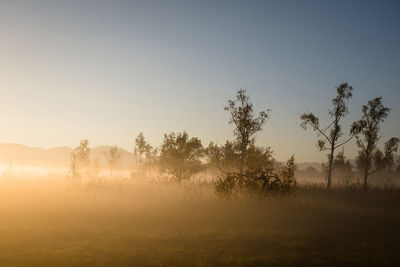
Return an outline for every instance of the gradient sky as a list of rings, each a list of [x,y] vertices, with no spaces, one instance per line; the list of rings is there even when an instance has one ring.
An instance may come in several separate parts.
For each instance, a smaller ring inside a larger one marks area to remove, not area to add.
[[[298,161],[322,161],[326,153],[317,151],[315,132],[300,129],[299,113],[312,110],[324,121],[335,93],[334,87],[346,80],[354,87],[354,96],[350,103],[350,115],[346,118],[345,132],[351,122],[359,118],[362,105],[375,96],[383,96],[384,104],[392,109],[389,118],[384,124],[383,141],[392,136],[400,136],[400,1],[150,1],[0,1],[0,143],[17,143],[48,148],[56,146],[76,146],[81,138],[88,138],[91,146],[106,145],[118,145],[132,152],[135,135],[142,131],[153,145],[159,145],[165,132],[188,130],[190,135],[201,137],[205,146],[210,141],[224,142],[232,137],[232,126],[227,124],[229,117],[223,107],[239,88],[247,88],[257,110],[272,108],[271,118],[257,139],[258,144],[272,146],[278,159],[284,160],[294,153]],[[346,146],[346,154],[352,158],[355,154],[354,143]]]

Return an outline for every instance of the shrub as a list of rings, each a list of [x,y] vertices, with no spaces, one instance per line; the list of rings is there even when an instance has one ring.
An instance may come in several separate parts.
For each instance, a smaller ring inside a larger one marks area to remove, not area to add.
[[[292,156],[284,166],[279,166],[277,170],[269,169],[254,171],[247,171],[242,174],[235,172],[224,173],[219,177],[217,179],[215,183],[215,192],[217,196],[224,198],[230,199],[234,197],[238,197],[240,194],[259,199],[264,199],[269,196],[279,196],[286,195],[292,192],[298,187],[294,176],[295,168],[294,157]]]

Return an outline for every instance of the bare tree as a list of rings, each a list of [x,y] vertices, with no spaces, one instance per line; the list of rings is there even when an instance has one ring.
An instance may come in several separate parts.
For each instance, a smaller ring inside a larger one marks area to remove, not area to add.
[[[203,165],[201,161],[203,157],[204,153],[203,147],[200,140],[195,137],[190,138],[186,132],[176,134],[172,133],[168,135],[165,133],[163,142],[161,146],[160,157],[160,163],[163,170],[165,170],[175,178],[179,182],[189,179],[192,175],[199,172],[203,169]]]
[[[242,175],[248,147],[255,141],[255,137],[254,137],[257,132],[262,131],[262,128],[266,121],[269,117],[269,109],[265,111],[261,111],[257,117],[255,116],[254,111],[253,105],[250,101],[250,97],[246,93],[246,89],[240,89],[236,94],[236,100],[228,100],[228,105],[223,108],[230,112],[231,117],[229,123],[231,124],[235,124],[235,128],[233,132],[236,139],[236,145],[238,146],[240,153],[239,171]]]
[[[112,179],[113,170],[115,166],[119,163],[122,157],[122,153],[121,152],[116,145],[112,147],[110,147],[109,151],[104,153],[104,156],[110,168],[110,176]]]
[[[342,146],[353,138],[352,134],[347,140],[341,141],[339,140],[343,134],[342,130],[341,119],[348,114],[348,109],[345,101],[352,97],[352,86],[348,85],[348,83],[343,83],[336,87],[337,95],[333,100],[332,98],[333,108],[329,111],[329,115],[332,119],[332,121],[328,126],[324,128],[320,127],[319,118],[312,113],[305,113],[301,114],[300,118],[302,122],[301,127],[306,130],[307,126],[311,126],[313,130],[317,132],[318,137],[320,138],[317,143],[318,147],[320,151],[329,150],[330,152],[328,156],[327,183],[328,190],[331,186],[332,169],[333,165],[334,153],[337,148]]]
[[[363,187],[366,192],[367,189],[369,176],[387,166],[394,164],[393,153],[397,151],[399,140],[399,138],[394,137],[385,143],[385,148],[384,152],[380,151],[377,147],[378,142],[381,137],[380,134],[380,126],[389,115],[390,109],[386,107],[382,104],[382,97],[377,97],[369,101],[367,105],[363,105],[362,110],[362,118],[358,121],[354,122],[351,129],[351,133],[355,135],[357,140],[357,144],[360,149],[359,154],[357,159],[359,167],[363,170]]]

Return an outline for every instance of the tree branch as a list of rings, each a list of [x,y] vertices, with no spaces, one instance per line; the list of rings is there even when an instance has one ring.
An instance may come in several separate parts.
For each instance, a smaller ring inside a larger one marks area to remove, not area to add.
[[[333,148],[335,149],[345,144],[351,140],[354,136],[354,133],[351,137],[350,135],[350,139],[349,137],[347,140],[336,146]]]
[[[332,140],[331,142],[330,138],[328,138],[328,136],[322,131],[317,127],[314,127],[314,129],[315,129],[323,135],[331,145],[332,144]]]

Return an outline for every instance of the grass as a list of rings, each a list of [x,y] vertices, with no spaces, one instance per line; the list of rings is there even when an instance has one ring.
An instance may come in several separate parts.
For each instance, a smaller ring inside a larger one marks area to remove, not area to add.
[[[114,182],[103,182],[93,187],[74,187],[62,180],[51,180],[40,179],[33,181],[0,181],[0,266],[261,266],[297,266],[301,265],[316,266],[394,266],[400,264],[400,211],[398,207],[400,195],[397,189],[375,189],[365,194],[360,191],[340,188],[327,192],[321,188],[308,186],[301,187],[297,193],[287,198],[259,202],[243,199],[228,201],[215,198],[211,185],[203,184],[200,190],[192,190],[172,184],[149,184],[130,181],[124,184],[121,192]]]

